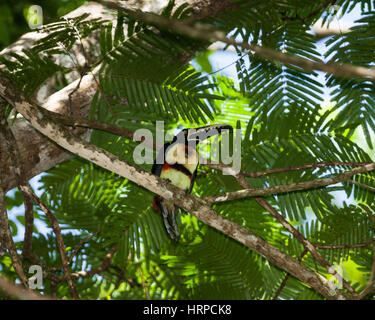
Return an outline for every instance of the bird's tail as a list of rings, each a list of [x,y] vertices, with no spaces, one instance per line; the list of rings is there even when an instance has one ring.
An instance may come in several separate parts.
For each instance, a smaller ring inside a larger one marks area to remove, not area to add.
[[[163,222],[165,227],[168,234],[173,240],[178,241],[180,236],[178,228],[177,219],[177,212],[178,208],[171,202],[156,196],[154,199],[154,208],[162,214]]]

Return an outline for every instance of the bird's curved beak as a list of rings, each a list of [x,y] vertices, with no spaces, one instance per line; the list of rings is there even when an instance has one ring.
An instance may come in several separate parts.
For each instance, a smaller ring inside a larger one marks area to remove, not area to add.
[[[221,134],[223,131],[227,130],[232,133],[233,133],[233,128],[231,125],[225,124],[212,124],[214,125],[209,125],[197,128],[191,129],[188,130],[187,136],[187,140],[190,141],[196,141],[198,142],[203,141],[213,136]]]

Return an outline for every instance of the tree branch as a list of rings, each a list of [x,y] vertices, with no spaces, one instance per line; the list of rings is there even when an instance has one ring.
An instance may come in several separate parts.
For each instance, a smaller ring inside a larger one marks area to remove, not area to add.
[[[305,190],[323,187],[334,184],[347,181],[353,176],[360,173],[363,173],[375,170],[375,163],[371,163],[369,164],[354,168],[338,175],[332,178],[326,178],[318,179],[310,181],[293,183],[292,184],[282,185],[259,189],[246,189],[232,192],[228,192],[220,195],[212,196],[204,198],[207,201],[212,204],[216,202],[220,202],[233,200],[250,197],[267,196],[267,195],[284,193],[296,191],[303,191]]]
[[[29,179],[59,164],[72,158],[73,155],[50,141],[36,131],[23,119],[17,119],[15,123],[11,128],[16,137],[26,178]],[[68,113],[70,105],[68,97],[71,97],[71,109],[79,110],[81,117],[87,117],[90,104],[94,95],[98,89],[98,85],[94,78],[96,74],[96,68],[92,73],[84,75],[79,86],[78,85],[80,79],[78,79],[59,91],[51,95],[46,99],[43,98],[43,108],[59,113],[64,114]],[[177,0],[175,5],[180,5],[186,2],[193,10],[192,17],[202,18],[215,16],[218,12],[223,11],[235,5],[231,0]],[[0,55],[8,55],[13,52],[19,53],[24,49],[31,48],[35,42],[48,34],[35,31],[28,33],[21,37],[18,41],[2,51]],[[109,14],[107,9],[95,2],[90,2],[67,14],[66,18],[76,17],[88,12],[91,18],[99,18],[112,19],[113,15]],[[150,7],[150,1],[129,1],[130,8],[134,10],[151,10],[158,13],[162,8],[161,4]],[[15,175],[11,172],[5,172],[3,178],[3,187],[5,192],[12,189],[17,185]],[[89,136],[90,130],[78,130],[76,133],[86,140]],[[193,51],[190,56],[184,57],[187,59],[193,57]],[[92,42],[99,42],[94,39]]]
[[[0,168],[0,245],[7,249],[9,253],[12,260],[13,266],[16,272],[20,278],[23,284],[27,289],[28,285],[28,282],[23,270],[22,262],[17,252],[17,249],[13,240],[8,219],[6,207],[5,192],[2,186],[2,173],[4,168]],[[0,96],[0,157],[4,157],[8,154],[7,149],[7,138],[6,129],[7,123],[5,117],[5,104],[2,98]]]
[[[27,185],[28,183],[25,177],[24,171],[21,163],[20,162],[20,154],[18,149],[16,140],[12,132],[9,127],[9,125],[5,118],[5,124],[1,126],[2,135],[5,139],[6,150],[8,150],[9,159],[11,160],[12,166],[9,171],[13,171],[17,181],[17,185],[19,189],[23,196],[24,201],[25,215],[25,233],[23,246],[22,257],[30,257],[32,254],[32,237],[34,225],[33,208],[33,203],[32,198],[27,194],[29,193],[24,192],[22,187]],[[0,105],[0,112],[5,112]],[[4,104],[6,102],[3,100]]]
[[[359,300],[361,299],[372,292],[375,288],[375,251],[375,247],[374,245],[372,249],[373,255],[373,261],[371,270],[368,282],[364,290],[358,295],[357,299]]]
[[[216,29],[209,25],[197,24],[192,25],[185,22],[160,16],[153,14],[139,11],[135,11],[128,7],[124,7],[117,2],[101,0],[96,1],[108,7],[119,11],[124,12],[134,18],[159,27],[164,28],[191,38],[212,42],[221,41],[221,42],[248,50],[261,57],[270,60],[280,62],[284,64],[297,66],[309,72],[316,70],[321,71],[340,77],[356,77],[367,78],[375,82],[375,69],[332,62],[326,63],[320,60],[310,60],[296,56],[294,56],[270,49],[255,45],[250,44],[246,42],[239,42],[232,38],[228,37],[221,31]]]
[[[273,299],[273,300],[277,300],[281,292],[285,286],[287,282],[288,278],[289,280],[290,275],[291,274],[287,273],[284,278],[277,291]],[[307,251],[309,250],[305,249],[298,258],[298,261],[302,261],[303,257],[309,252]]]
[[[81,277],[85,277],[101,273],[107,269],[111,266],[111,260],[113,256],[117,249],[117,245],[116,244],[106,256],[102,263],[98,268],[87,271],[81,271],[73,273],[72,272],[72,277],[77,278]]]
[[[77,246],[74,250],[70,257],[69,256],[68,264],[71,264],[75,255],[77,254],[82,247],[84,243],[88,241],[97,235],[102,231],[100,229],[98,230],[92,234],[80,240],[79,244]]]
[[[66,276],[67,282],[74,298],[75,299],[80,299],[74,285],[72,277],[69,268],[69,264],[63,239],[60,226],[56,218],[48,208],[33,191],[30,185],[26,186],[22,186],[23,191],[29,194],[29,195],[42,210],[47,217],[55,234],[57,242],[61,257],[63,268]]]
[[[14,284],[0,276],[0,290],[4,292],[8,295],[23,300],[51,300],[51,298],[44,296],[41,295],[36,292],[29,289],[26,289]]]
[[[373,163],[371,162],[346,162],[336,161],[332,161],[330,162],[323,162],[311,164],[302,165],[298,166],[292,166],[280,168],[276,168],[263,171],[255,172],[242,172],[243,175],[247,177],[256,178],[271,174],[292,171],[294,171],[310,169],[320,168],[332,166],[344,166],[357,167]]]
[[[76,127],[82,127],[90,129],[95,129],[107,132],[116,135],[125,137],[132,140],[135,132],[118,126],[87,119],[82,117],[64,115],[54,112],[48,110],[47,113],[49,117],[67,126]],[[348,167],[362,166],[372,164],[372,162],[352,162],[332,161],[324,162],[279,168],[270,169],[256,172],[249,172],[241,171],[240,174],[246,177],[256,178],[271,174],[292,171],[311,169],[333,166],[350,166]],[[224,169],[230,169],[229,166],[221,164],[213,163],[208,159],[202,158],[200,162],[205,166],[221,171]],[[349,180],[347,181],[373,190],[371,189],[373,188],[356,182],[351,182],[354,180]],[[155,144],[148,146],[155,149]]]
[[[178,206],[189,212],[203,222],[224,233],[260,254],[270,261],[312,287],[328,299],[346,299],[347,297],[339,290],[332,294],[329,283],[325,278],[311,270],[293,258],[282,252],[277,248],[271,245],[255,234],[231,221],[225,219],[210,208],[205,201],[193,195],[187,194],[173,185],[126,162],[104,150],[94,146],[83,140],[78,138],[60,124],[50,120],[40,107],[30,104],[22,92],[14,86],[12,82],[0,71],[0,94],[40,132],[48,137],[67,150],[123,177],[128,179],[166,199],[171,200]]]
[[[133,139],[134,132],[124,128],[117,126],[93,120],[90,120],[80,116],[72,116],[64,115],[54,112],[46,110],[45,112],[48,114],[49,118],[53,119],[67,126],[76,127],[81,127],[91,129],[95,129],[107,132],[116,135],[125,137],[131,139]]]
[[[350,178],[347,182],[351,183],[358,186],[369,190],[373,192],[375,192],[375,187],[372,187],[362,183],[355,181],[351,179]]]
[[[375,238],[373,238],[368,240],[363,243],[352,244],[348,245],[328,245],[324,244],[314,243],[314,247],[322,249],[346,249],[361,248],[366,247],[370,245],[375,242]]]
[[[312,255],[326,270],[337,278],[339,282],[343,284],[346,289],[355,297],[356,293],[352,287],[336,272],[316,249],[312,243],[307,239],[296,229],[264,199],[260,197],[255,197],[256,202],[264,208],[287,230],[306,248]],[[253,190],[250,186],[246,181],[245,177],[240,174],[236,176],[237,180],[242,187],[246,189]]]

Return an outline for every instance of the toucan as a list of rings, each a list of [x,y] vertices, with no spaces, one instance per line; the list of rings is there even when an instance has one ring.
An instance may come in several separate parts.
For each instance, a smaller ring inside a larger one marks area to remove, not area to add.
[[[197,128],[186,128],[182,130],[174,136],[172,141],[165,144],[159,151],[152,168],[152,173],[157,176],[168,181],[177,187],[189,193],[191,193],[197,174],[197,169],[199,162],[199,157],[196,147],[200,142],[217,134],[221,134],[224,129],[233,132],[232,126],[225,124],[215,124]],[[153,201],[153,208],[157,211],[161,213],[166,231],[173,240],[178,241],[180,235],[177,223],[177,209],[172,201],[168,201],[155,194]]]

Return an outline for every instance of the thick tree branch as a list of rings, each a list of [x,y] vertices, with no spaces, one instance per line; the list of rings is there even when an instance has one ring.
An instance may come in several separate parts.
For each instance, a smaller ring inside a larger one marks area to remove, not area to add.
[[[23,93],[15,87],[12,82],[0,71],[0,94],[39,131],[69,151],[121,176],[130,180],[162,197],[173,201],[178,206],[189,212],[208,225],[226,234],[265,257],[270,261],[312,287],[328,299],[347,299],[339,289],[332,294],[330,290],[330,283],[323,277],[312,271],[302,264],[268,243],[253,233],[231,221],[225,219],[209,207],[205,201],[193,195],[185,194],[182,190],[151,174],[128,164],[119,158],[78,138],[60,124],[54,122],[48,118],[41,108],[28,103]]]
[[[73,155],[41,135],[23,119],[17,119],[11,129],[16,137],[21,156],[21,161],[27,180],[59,164],[72,158]],[[66,115],[70,107],[78,114],[82,117],[87,117],[90,104],[94,95],[98,89],[98,84],[94,77],[96,73],[95,72],[83,76],[80,85],[78,86],[80,79],[78,79],[59,91],[51,95],[43,101],[42,107],[49,110]],[[198,18],[211,17],[216,15],[219,11],[223,11],[229,8],[233,5],[231,0],[176,0],[176,6],[186,3],[193,9],[192,17]],[[12,52],[20,52],[24,49],[31,48],[35,42],[45,36],[46,33],[30,32],[21,37],[18,41],[1,52],[0,55],[7,55]],[[89,19],[98,17],[108,19],[113,18],[102,5],[94,2],[89,2],[64,17],[75,17],[86,13],[90,14]],[[131,0],[126,2],[132,10],[147,10],[157,13],[162,9],[162,5],[158,4],[154,1],[152,7],[149,1],[141,1]],[[5,172],[3,179],[3,187],[5,192],[13,188],[17,185],[16,178],[12,172]],[[89,137],[89,130],[77,130],[77,134],[86,139]],[[79,44],[78,49],[82,49]]]
[[[8,295],[12,297],[15,297],[22,300],[51,300],[49,297],[43,296],[34,291],[30,290],[31,289],[26,289],[14,284],[0,276],[0,290],[4,292]]]
[[[296,56],[294,56],[256,45],[253,45],[246,42],[241,42],[237,41],[233,38],[228,37],[221,31],[216,29],[209,25],[196,24],[192,25],[188,23],[181,21],[164,17],[149,13],[139,11],[135,11],[128,7],[123,6],[117,2],[112,1],[98,0],[98,2],[108,7],[128,14],[136,19],[152,24],[195,39],[204,40],[211,42],[221,41],[221,42],[248,50],[261,57],[270,60],[280,62],[284,64],[297,66],[309,72],[315,71],[322,71],[340,77],[362,77],[375,81],[375,69],[332,62],[324,62],[320,60],[310,60]]]

